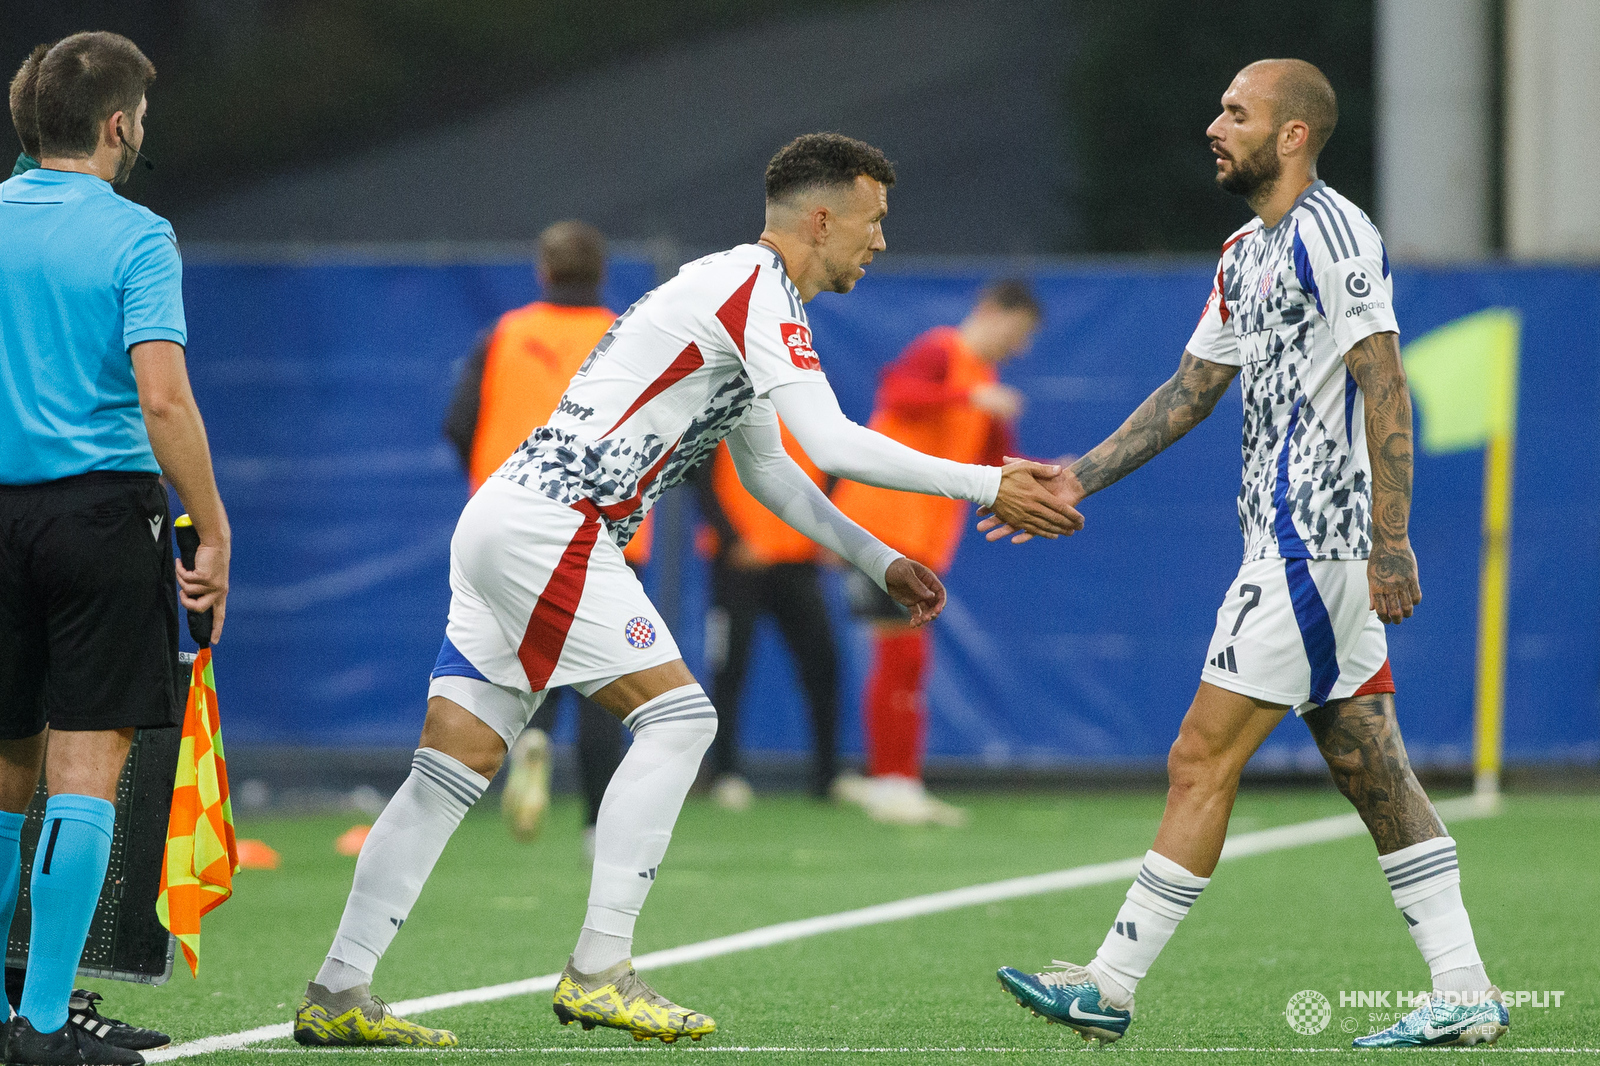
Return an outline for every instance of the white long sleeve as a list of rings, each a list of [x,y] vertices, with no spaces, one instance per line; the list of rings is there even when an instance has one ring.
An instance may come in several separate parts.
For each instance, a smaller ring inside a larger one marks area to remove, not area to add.
[[[811,460],[830,475],[878,487],[967,500],[985,506],[992,504],[1000,488],[1001,470],[997,467],[963,464],[921,453],[849,420],[842,411],[830,386],[824,381],[785,384],[771,390],[769,396],[777,412]]]
[[[770,408],[759,404],[744,423],[725,439],[741,483],[756,499],[792,528],[855,565],[886,590],[885,573],[899,554],[879,541],[864,529],[842,514],[784,450],[778,423]]]

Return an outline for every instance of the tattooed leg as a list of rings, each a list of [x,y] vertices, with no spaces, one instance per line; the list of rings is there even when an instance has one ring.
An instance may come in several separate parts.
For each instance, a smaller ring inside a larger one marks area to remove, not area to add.
[[[1332,701],[1304,717],[1340,791],[1352,802],[1372,835],[1381,856],[1433,838],[1446,836],[1446,830],[1410,766],[1394,711],[1392,694],[1376,694]]]
[[[1305,717],[1342,793],[1353,802],[1377,845],[1378,861],[1409,932],[1429,968],[1435,992],[1477,996],[1496,995],[1475,944],[1473,928],[1462,899],[1455,841],[1450,838],[1410,767],[1395,716],[1393,695],[1376,694],[1331,702]]]

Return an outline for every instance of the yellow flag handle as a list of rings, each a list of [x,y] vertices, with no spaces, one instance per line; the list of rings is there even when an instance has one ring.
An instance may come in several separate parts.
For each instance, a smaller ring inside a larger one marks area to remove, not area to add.
[[[1508,612],[1509,550],[1514,439],[1508,432],[1492,436],[1486,447],[1475,705],[1474,760],[1476,793],[1488,799],[1498,795],[1502,764],[1505,667]]]

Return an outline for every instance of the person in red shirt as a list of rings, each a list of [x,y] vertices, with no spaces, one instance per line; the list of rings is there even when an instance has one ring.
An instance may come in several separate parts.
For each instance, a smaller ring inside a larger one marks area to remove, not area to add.
[[[1008,278],[988,286],[960,325],[935,327],[918,337],[882,373],[870,427],[919,451],[960,462],[997,464],[1015,451],[1010,428],[1023,410],[1023,394],[998,380],[998,367],[1025,351],[1041,319],[1041,309],[1026,282]],[[835,789],[840,798],[861,803],[876,820],[908,824],[963,824],[966,812],[927,794],[922,782],[925,730],[923,688],[928,671],[928,635],[907,625],[905,612],[876,588],[850,582],[852,611],[874,627],[874,662],[863,699],[868,778],[840,777]],[[899,492],[843,481],[832,495],[840,510],[890,546],[944,576],[950,568],[967,522],[968,506],[964,501]]]

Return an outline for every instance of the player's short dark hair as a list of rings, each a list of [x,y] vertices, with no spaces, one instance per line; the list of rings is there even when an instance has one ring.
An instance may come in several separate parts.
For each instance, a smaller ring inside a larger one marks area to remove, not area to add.
[[[851,184],[863,173],[889,187],[895,184],[895,168],[880,150],[862,141],[838,133],[813,133],[800,136],[779,150],[770,160],[765,173],[765,191],[768,202],[780,201],[801,190]]]
[[[70,36],[53,45],[41,61],[37,77],[37,118],[40,151],[51,156],[80,157],[92,155],[99,146],[100,124],[117,111],[127,112],[131,117],[155,77],[155,68],[131,40],[111,32],[86,32]]]
[[[1043,310],[1028,282],[1020,278],[1004,278],[991,283],[982,290],[978,302],[990,305],[1006,311],[1027,311],[1036,319],[1042,318]]]
[[[23,151],[36,160],[40,157],[40,148],[37,115],[37,77],[40,64],[50,48],[49,43],[36,46],[19,68],[10,83],[9,92],[10,113]]]
[[[606,250],[605,238],[597,228],[585,222],[573,220],[554,223],[541,233],[537,242],[539,262],[552,284],[597,288],[604,273]]]
[[[1295,120],[1304,121],[1308,128],[1308,148],[1313,161],[1319,154],[1333,133],[1338,121],[1338,109],[1335,91],[1326,77],[1315,65],[1299,59],[1262,60],[1280,67],[1273,93],[1273,118],[1280,128],[1284,122]]]

